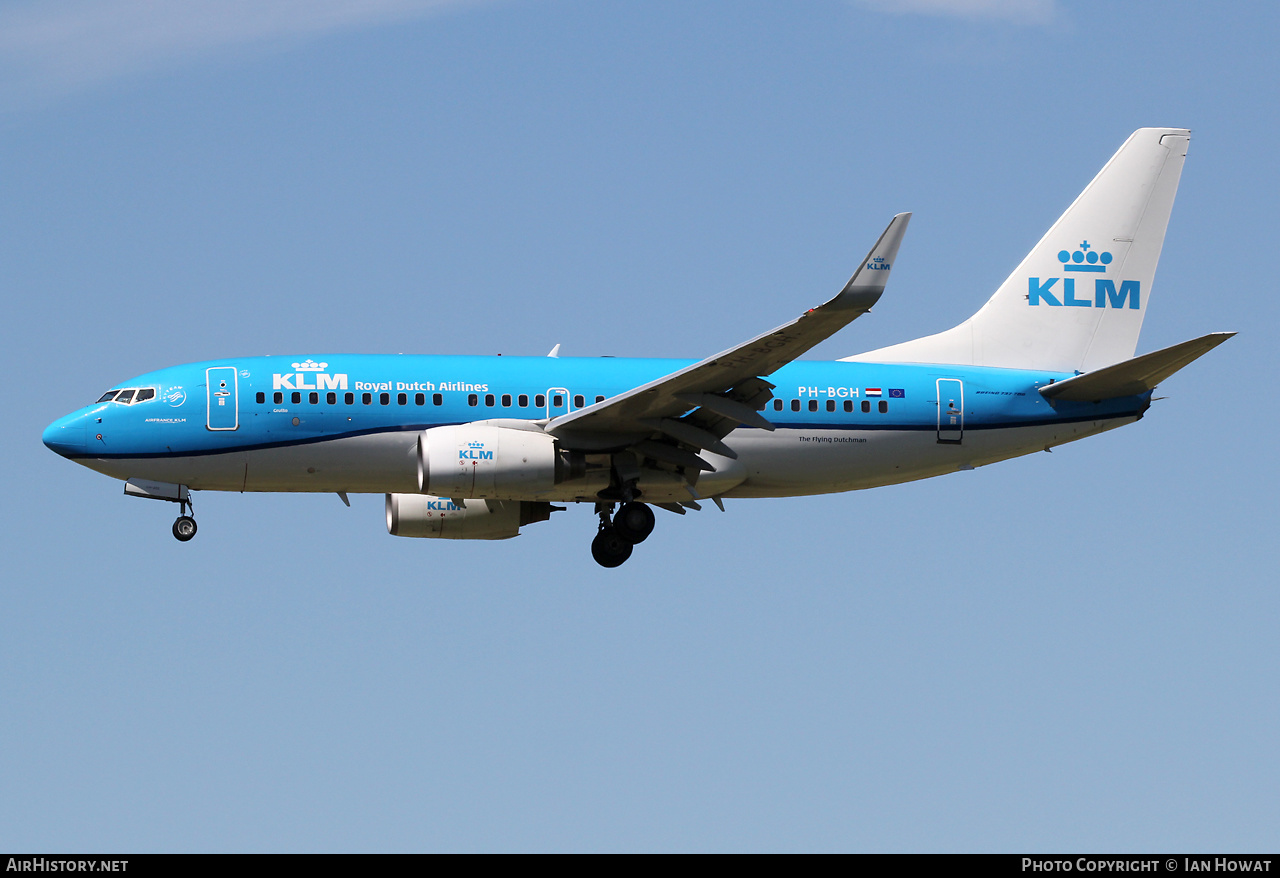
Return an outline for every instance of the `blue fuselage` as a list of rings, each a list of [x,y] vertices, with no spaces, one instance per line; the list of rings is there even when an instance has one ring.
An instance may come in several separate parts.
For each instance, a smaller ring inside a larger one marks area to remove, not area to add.
[[[249,357],[183,365],[145,374],[112,388],[122,392],[54,421],[43,434],[45,443],[60,454],[113,477],[152,479],[206,490],[399,492],[416,490],[415,437],[432,427],[496,420],[545,421],[637,387],[688,365],[689,361],[664,359],[347,355],[313,357]],[[785,366],[769,377],[777,389],[763,412],[776,431],[739,427],[724,440],[740,457],[703,476],[707,496],[780,496],[820,493],[901,482],[993,462],[1101,432],[1139,418],[1149,404],[1150,394],[1087,403],[1046,401],[1037,389],[1072,374],[961,366],[802,361]],[[557,500],[591,500],[590,485],[564,488]]]

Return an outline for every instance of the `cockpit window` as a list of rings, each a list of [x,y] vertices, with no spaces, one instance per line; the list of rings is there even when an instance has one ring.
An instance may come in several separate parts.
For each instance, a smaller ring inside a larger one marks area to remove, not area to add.
[[[156,389],[152,387],[147,388],[129,388],[112,390],[103,395],[97,402],[101,403],[111,401],[126,405],[139,403],[156,398]]]

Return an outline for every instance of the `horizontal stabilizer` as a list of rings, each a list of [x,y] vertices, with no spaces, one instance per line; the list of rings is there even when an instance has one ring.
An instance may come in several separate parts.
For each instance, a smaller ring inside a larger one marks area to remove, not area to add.
[[[1232,332],[1217,332],[1137,357],[1040,388],[1040,393],[1049,400],[1081,401],[1086,402],[1136,395],[1152,390],[1159,383],[1236,334]]]

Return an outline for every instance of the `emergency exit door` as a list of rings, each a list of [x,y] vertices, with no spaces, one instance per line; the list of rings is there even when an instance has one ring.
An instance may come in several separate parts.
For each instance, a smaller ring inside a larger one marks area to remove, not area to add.
[[[547,391],[547,418],[553,418],[570,413],[569,396],[569,391],[564,388],[549,388]]]

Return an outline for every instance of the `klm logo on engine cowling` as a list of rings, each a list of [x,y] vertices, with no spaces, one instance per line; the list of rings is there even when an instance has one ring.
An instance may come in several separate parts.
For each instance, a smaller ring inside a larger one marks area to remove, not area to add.
[[[301,363],[291,364],[295,372],[273,374],[273,390],[348,390],[348,374],[326,374],[327,363],[317,363],[308,358]],[[308,383],[308,378],[314,378],[314,383]]]
[[[484,450],[484,444],[481,442],[470,442],[467,447],[459,450],[459,459],[476,461],[483,460],[494,460],[494,452]]]
[[[1092,297],[1084,289],[1077,291],[1077,277],[1049,278],[1030,277],[1028,281],[1027,303],[1033,307],[1042,304],[1058,307],[1128,308],[1137,311],[1141,306],[1140,282],[1135,280],[1123,280],[1118,283],[1111,278],[1095,277]],[[1063,249],[1057,254],[1064,273],[1106,274],[1113,260],[1111,252],[1093,250],[1087,241],[1083,241],[1073,253]]]

